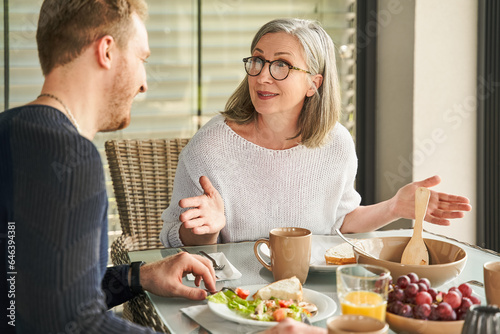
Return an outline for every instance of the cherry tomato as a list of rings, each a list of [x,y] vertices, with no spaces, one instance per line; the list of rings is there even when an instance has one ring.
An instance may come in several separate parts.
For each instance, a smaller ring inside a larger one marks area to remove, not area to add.
[[[242,289],[238,287],[235,291],[238,296],[243,299],[245,299],[249,296],[250,292],[249,290]]]
[[[273,317],[275,320],[275,321],[279,322],[283,320],[287,317],[288,312],[288,308],[280,308],[273,312]]]
[[[291,299],[287,300],[279,300],[279,303],[280,307],[284,308],[288,308],[293,304],[293,300]]]

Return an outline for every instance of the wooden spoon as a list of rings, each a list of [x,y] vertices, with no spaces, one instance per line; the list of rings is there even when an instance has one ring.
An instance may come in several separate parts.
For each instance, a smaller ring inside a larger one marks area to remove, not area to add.
[[[429,256],[427,248],[422,238],[423,224],[423,220],[425,216],[430,196],[430,190],[424,187],[420,187],[416,190],[415,197],[415,221],[413,235],[407,245],[402,255],[401,262],[402,264],[417,265],[429,265]]]

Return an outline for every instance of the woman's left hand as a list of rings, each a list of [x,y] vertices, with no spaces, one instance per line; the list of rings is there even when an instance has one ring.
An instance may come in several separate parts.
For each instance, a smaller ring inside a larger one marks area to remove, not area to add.
[[[464,218],[464,212],[471,211],[471,206],[468,198],[462,196],[454,195],[438,192],[431,190],[431,193],[427,210],[424,220],[430,223],[447,226],[451,224],[449,219]],[[415,181],[401,188],[394,197],[395,201],[395,210],[396,215],[402,218],[415,219],[415,193],[417,188],[422,187],[433,187],[441,182],[441,178],[437,175],[421,181]]]

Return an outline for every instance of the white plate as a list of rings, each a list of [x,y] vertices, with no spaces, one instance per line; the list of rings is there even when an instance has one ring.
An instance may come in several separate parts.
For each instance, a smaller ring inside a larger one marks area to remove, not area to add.
[[[323,320],[331,316],[337,310],[337,305],[333,299],[319,292],[312,290],[303,288],[303,297],[304,301],[312,303],[316,305],[318,309],[318,313],[310,318],[311,322],[315,322]],[[224,319],[243,324],[260,326],[271,327],[279,323],[277,322],[273,322],[259,321],[246,318],[227,307],[227,305],[208,301],[208,306],[210,310]],[[250,291],[250,296],[254,294],[259,289],[267,285],[264,284],[260,285],[254,285],[241,287]]]
[[[344,242],[341,238],[335,235],[334,236],[326,235],[312,235],[311,246],[311,255],[309,272],[328,272],[335,271],[338,265],[327,265],[325,259],[324,255],[327,250],[332,247]],[[264,260],[266,256],[269,263],[270,261],[270,254],[269,249],[266,244],[262,243],[259,245],[259,249],[264,258]]]

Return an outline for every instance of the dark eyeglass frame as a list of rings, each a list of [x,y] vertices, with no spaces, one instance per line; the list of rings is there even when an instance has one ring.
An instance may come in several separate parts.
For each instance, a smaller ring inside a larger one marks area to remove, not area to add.
[[[285,80],[288,76],[290,72],[291,68],[292,69],[300,71],[310,74],[312,73],[310,72],[291,65],[285,61],[277,59],[279,60],[270,61],[258,56],[252,56],[248,57],[242,59],[245,64],[244,68],[246,72],[249,76],[259,76],[262,71],[264,67],[265,63],[269,63],[269,72],[273,79],[280,81]],[[272,63],[280,62],[285,64],[288,68],[289,69],[287,74],[284,78],[280,79],[275,78],[271,70]],[[263,64],[260,70],[257,74],[252,74],[248,73],[247,67],[246,64],[250,59],[257,59],[262,60]]]

